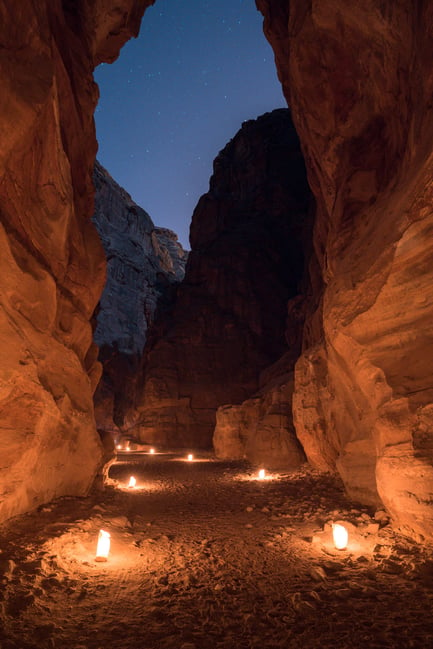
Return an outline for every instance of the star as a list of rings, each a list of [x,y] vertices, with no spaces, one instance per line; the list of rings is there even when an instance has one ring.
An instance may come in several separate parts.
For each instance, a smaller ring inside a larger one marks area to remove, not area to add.
[[[127,42],[115,64],[98,66],[95,76],[100,88],[100,100],[95,113],[95,117],[99,147],[98,158],[117,182],[146,210],[157,224],[174,230],[187,249],[191,216],[199,197],[207,191],[215,157],[240,128],[242,123],[272,109],[286,105],[278,81],[270,47],[263,35],[262,18],[251,1],[217,0],[188,3],[183,0],[171,0],[160,7],[162,0],[158,0],[144,15],[139,37]]]

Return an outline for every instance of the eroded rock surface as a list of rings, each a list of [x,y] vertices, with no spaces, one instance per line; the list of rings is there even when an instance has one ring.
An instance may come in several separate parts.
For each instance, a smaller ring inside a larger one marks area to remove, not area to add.
[[[305,296],[299,295],[289,301],[286,322],[286,341],[288,349],[280,359],[261,373],[259,380],[259,389],[251,398],[238,405],[224,405],[217,410],[215,431],[213,437],[213,445],[217,457],[228,459],[248,459],[252,464],[271,469],[292,469],[301,465],[305,460],[303,449],[297,438],[294,425],[292,404],[294,388],[294,368],[301,351],[302,332],[307,309],[309,286],[303,285]]]
[[[215,411],[222,404],[239,404],[255,393],[259,385],[259,373],[286,350],[284,335],[287,300],[296,294],[304,265],[302,245],[311,197],[306,181],[305,170],[296,135],[291,124],[289,112],[283,108],[243,124],[242,128],[216,159],[208,193],[202,196],[194,212],[191,230],[191,250],[184,280],[178,290],[176,303],[170,318],[166,319],[163,331],[155,336],[147,351],[142,402],[134,432],[144,441],[180,446],[210,447],[215,423]]]
[[[256,0],[265,17],[265,32],[274,49],[278,71],[306,157],[309,181],[318,203],[314,243],[326,289],[312,328],[307,320],[303,353],[295,368],[294,410],[297,433],[309,460],[317,467],[334,469],[336,465],[350,494],[367,504],[382,500],[402,530],[419,537],[433,538],[433,383],[432,379],[433,341],[433,271],[432,146],[433,140],[432,97],[433,6],[429,3],[381,1],[350,3],[340,0],[306,3],[301,0]]]
[[[97,63],[115,59],[123,42],[137,33],[141,15],[150,1],[122,0],[115,3],[108,0],[67,2],[37,2],[6,0],[0,5],[0,194],[1,198],[0,319],[0,520],[19,513],[59,495],[86,493],[102,460],[102,448],[95,428],[92,394],[101,373],[93,340],[90,320],[103,286],[105,263],[102,247],[90,218],[93,212],[93,188],[92,177],[96,143],[93,115],[98,95],[91,71]]]
[[[95,164],[95,186],[96,190],[94,222],[102,241],[107,258],[107,279],[99,305],[94,339],[100,350],[99,357],[103,365],[103,375],[95,395],[95,409],[97,428],[118,433],[123,424],[124,411],[133,406],[137,378],[148,329],[159,312],[166,310],[171,303],[176,286],[184,276],[187,254],[177,240],[176,234],[167,229],[155,227],[149,215],[133,201],[127,192],[119,186],[100,164]]]
[[[258,465],[273,470],[283,469],[287,470],[300,466],[306,459],[295,433],[292,414],[292,402],[294,382],[293,370],[287,369],[294,366],[283,357],[277,364],[279,372],[275,366],[270,366],[276,375],[251,398],[238,405],[223,405],[217,410],[213,444],[217,457],[224,459],[247,459],[254,465]]]

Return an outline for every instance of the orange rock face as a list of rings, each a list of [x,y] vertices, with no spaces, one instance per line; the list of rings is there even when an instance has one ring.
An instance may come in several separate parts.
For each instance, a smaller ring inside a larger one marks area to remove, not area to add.
[[[433,5],[409,0],[353,3],[340,0],[306,3],[301,0],[256,0],[265,18],[265,32],[274,49],[278,71],[305,154],[310,183],[318,203],[314,237],[314,245],[325,285],[321,307],[316,312],[314,326],[307,322],[303,353],[296,366],[294,408],[297,433],[312,464],[325,468],[337,467],[350,494],[367,503],[383,502],[401,528],[413,536],[433,538],[433,273],[432,146],[433,140],[432,97]]]
[[[288,470],[298,467],[305,462],[305,455],[295,433],[292,412],[292,402],[294,385],[293,360],[289,352],[272,366],[263,372],[261,378],[262,385],[253,397],[238,405],[223,405],[217,410],[213,444],[216,456],[225,459],[247,459],[253,464],[273,470],[283,469]]]
[[[6,0],[0,6],[0,85],[0,195],[1,199],[0,316],[0,520],[19,513],[59,495],[86,493],[102,460],[102,447],[95,429],[92,396],[100,371],[89,321],[104,285],[105,264],[102,248],[90,219],[93,212],[93,191],[92,176],[96,147],[93,114],[98,95],[91,72],[98,62],[115,58],[122,43],[137,32],[141,15],[148,3],[139,0],[58,2],[37,2]]]

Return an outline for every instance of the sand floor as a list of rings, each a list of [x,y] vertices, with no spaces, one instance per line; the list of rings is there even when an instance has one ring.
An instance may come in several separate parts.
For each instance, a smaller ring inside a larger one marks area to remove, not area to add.
[[[433,551],[394,533],[385,514],[348,502],[335,478],[308,469],[257,479],[257,471],[243,463],[220,462],[206,456],[189,463],[182,454],[122,453],[110,469],[110,484],[86,498],[64,498],[0,527],[0,649],[272,649],[433,648]],[[349,531],[348,550],[335,550],[329,522],[343,520]],[[100,528],[111,533],[111,551],[107,563],[95,562],[96,539]],[[135,490],[126,487],[131,474],[138,480]]]

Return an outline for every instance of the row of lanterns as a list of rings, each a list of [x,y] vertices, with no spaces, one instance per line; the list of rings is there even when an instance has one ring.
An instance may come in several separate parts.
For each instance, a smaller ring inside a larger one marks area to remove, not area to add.
[[[136,487],[137,483],[137,481],[135,477],[134,476],[130,476],[128,484],[128,488],[130,488],[132,489]],[[194,458],[193,454],[188,454],[187,459],[187,460],[191,462],[195,459]],[[151,453],[154,452],[154,448],[150,450]]]
[[[100,562],[104,562],[108,560],[110,548],[111,537],[110,533],[105,530],[101,529],[98,534],[97,547],[95,561]],[[333,524],[332,527],[334,547],[338,550],[343,550],[347,548],[348,540],[348,531],[342,524]]]
[[[118,450],[131,451],[131,449],[129,445],[129,443],[128,441],[124,448],[121,444],[117,444],[116,449]],[[155,450],[154,448],[150,448],[148,452],[152,455],[155,454]]]
[[[104,562],[108,560],[109,552],[110,551],[111,537],[110,533],[105,530],[101,529],[98,534],[97,547],[96,552],[95,561],[100,562]],[[130,476],[128,484],[128,488],[136,488],[136,479],[134,476]],[[193,454],[188,454],[187,459],[188,461],[193,462],[194,458]],[[150,454],[154,454],[155,451],[152,447],[149,451]],[[120,449],[122,448],[119,444],[116,448]],[[125,450],[130,450],[128,445]]]
[[[98,535],[97,547],[95,559],[97,561],[107,561],[109,556],[111,536],[110,533],[105,530],[101,529]],[[332,533],[334,546],[338,550],[343,550],[347,548],[348,542],[348,531],[344,525],[337,523],[332,523]],[[263,468],[258,471],[257,477],[260,481],[266,479],[266,472]],[[136,478],[130,475],[128,487],[132,489],[136,487]],[[193,454],[187,454],[187,461],[192,462],[194,458]],[[154,455],[155,451],[152,447],[148,452]],[[130,450],[128,445],[125,450]],[[117,448],[121,448],[119,445]]]

